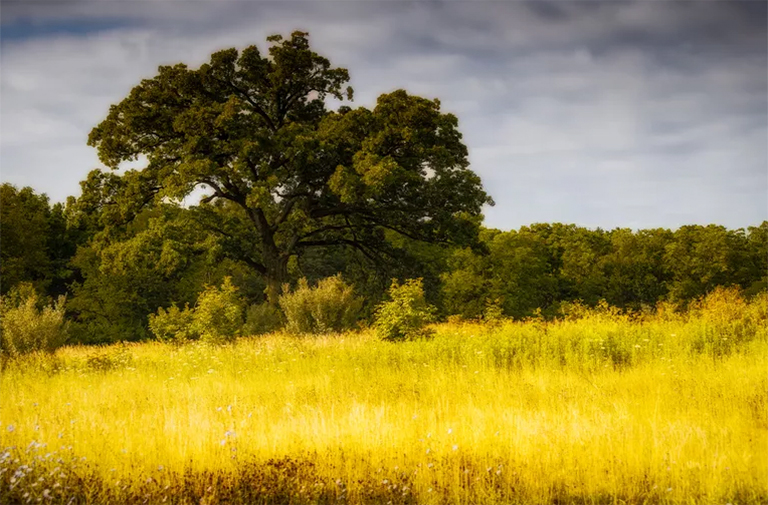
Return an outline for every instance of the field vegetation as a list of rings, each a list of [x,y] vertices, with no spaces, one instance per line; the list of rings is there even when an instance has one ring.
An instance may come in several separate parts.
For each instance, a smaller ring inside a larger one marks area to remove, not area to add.
[[[768,338],[766,331],[768,300],[764,295],[745,301],[736,290],[719,289],[681,313],[662,305],[653,313],[623,313],[606,305],[590,308],[575,304],[561,319],[498,320],[484,323],[457,321],[432,325],[432,337],[396,342],[384,341],[371,330],[315,336],[274,333],[259,337],[242,337],[225,346],[207,341],[130,343],[98,347],[63,347],[54,354],[32,353],[3,363],[0,420],[0,501],[7,503],[582,503],[765,503],[768,498]]]

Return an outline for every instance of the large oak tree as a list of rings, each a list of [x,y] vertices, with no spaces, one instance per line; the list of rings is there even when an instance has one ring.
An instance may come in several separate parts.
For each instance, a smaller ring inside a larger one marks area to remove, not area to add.
[[[244,261],[264,276],[270,301],[274,303],[287,274],[288,259],[308,248],[345,245],[376,260],[386,248],[385,230],[421,241],[466,243],[476,238],[483,204],[492,203],[469,164],[455,115],[440,112],[440,101],[413,96],[402,90],[380,96],[374,109],[341,107],[335,112],[326,108],[326,97],[352,100],[352,89],[344,86],[350,78],[346,69],[332,67],[329,60],[310,50],[306,33],[294,32],[288,39],[272,35],[267,56],[254,47],[219,51],[197,70],[182,64],[160,67],[155,77],[141,81],[122,102],[112,106],[106,119],[91,131],[89,141],[105,165],[116,170],[122,162],[146,157],[146,168],[125,172],[120,181],[93,172],[84,186],[84,199],[99,199],[98,206],[116,219],[129,219],[144,207],[163,201],[178,201],[201,187],[207,191],[196,210],[202,224],[233,246],[228,250],[235,259]]]

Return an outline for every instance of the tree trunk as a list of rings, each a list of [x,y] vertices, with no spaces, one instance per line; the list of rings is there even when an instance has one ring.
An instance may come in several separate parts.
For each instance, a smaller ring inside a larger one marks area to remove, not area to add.
[[[267,302],[273,307],[278,307],[279,297],[282,291],[282,286],[288,281],[287,268],[288,258],[280,258],[275,261],[267,265],[266,281],[266,285],[265,293],[267,297]]]

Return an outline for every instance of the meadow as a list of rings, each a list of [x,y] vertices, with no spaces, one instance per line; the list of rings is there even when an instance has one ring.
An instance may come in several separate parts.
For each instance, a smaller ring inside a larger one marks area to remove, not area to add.
[[[764,295],[748,302],[727,291],[719,291],[683,314],[661,309],[651,314],[622,314],[608,307],[573,310],[570,316],[556,321],[449,322],[435,325],[432,339],[394,343],[379,340],[371,330],[324,336],[278,334],[241,338],[231,345],[148,343],[61,348],[54,354],[34,354],[3,363],[0,387],[0,503],[167,503],[190,504],[245,503],[390,503],[394,504],[493,503],[623,503],[766,503],[768,499],[768,300]]]

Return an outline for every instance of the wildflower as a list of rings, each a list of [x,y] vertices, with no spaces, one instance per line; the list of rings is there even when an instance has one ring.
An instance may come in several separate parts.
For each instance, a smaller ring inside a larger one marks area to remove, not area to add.
[[[453,445],[452,448],[453,452],[454,451],[458,450],[458,445]]]
[[[448,434],[450,435],[452,432],[453,431],[452,428],[449,428],[447,431]]]
[[[13,432],[15,430],[15,426],[13,425],[8,425],[7,427],[7,431],[9,432]]]

